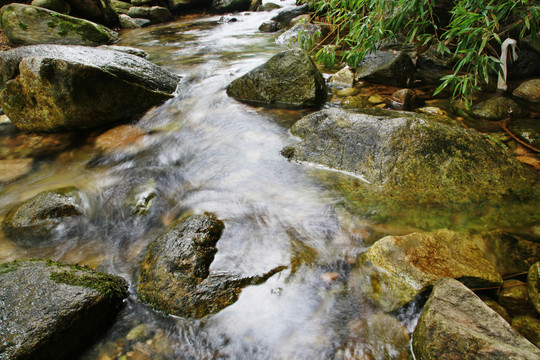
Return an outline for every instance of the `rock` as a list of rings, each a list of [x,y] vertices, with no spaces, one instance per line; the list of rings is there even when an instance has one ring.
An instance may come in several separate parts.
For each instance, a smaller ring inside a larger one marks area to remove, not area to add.
[[[327,91],[324,79],[308,54],[301,50],[289,50],[277,54],[267,62],[235,80],[227,88],[227,94],[237,100],[257,104],[263,104],[275,106],[296,107],[316,107],[321,105],[326,101]]]
[[[249,11],[257,12],[258,11],[262,11],[263,3],[262,5],[262,0],[251,0],[250,7],[249,6]]]
[[[129,125],[121,125],[116,127],[115,127],[98,136],[95,141],[95,147],[105,153],[109,153],[121,150],[134,145],[142,139],[146,133],[135,126]]]
[[[517,121],[513,121],[507,126],[515,135],[519,136],[522,140],[536,148],[540,148],[540,123],[534,119],[520,119]]]
[[[535,311],[529,302],[529,298],[527,290],[527,284],[515,279],[504,280],[502,287],[498,289],[497,294],[498,302],[509,312],[512,317],[523,315],[534,315]]]
[[[140,18],[132,18],[129,16],[125,14],[120,14],[119,17],[120,22],[120,26],[124,29],[128,29],[139,28],[150,25],[151,23],[152,22],[148,19]]]
[[[275,16],[271,20],[278,22],[281,28],[286,28],[290,27],[290,22],[295,18],[300,15],[309,13],[309,6],[306,4],[292,9],[288,9],[281,11]]]
[[[167,7],[172,11],[177,12],[183,10],[198,8],[202,9],[203,8],[207,8],[208,6],[209,1],[207,0],[167,0]]]
[[[304,49],[308,51],[312,49],[315,44],[320,41],[321,35],[321,30],[320,26],[312,24],[297,24],[279,36],[276,42],[280,45],[285,46],[291,48],[300,48]]]
[[[132,7],[133,6],[144,6],[148,7],[155,6],[159,6],[161,2],[161,0],[131,0]]]
[[[540,359],[540,350],[514,331],[511,326],[495,312],[486,305],[471,291],[458,281],[451,279],[441,279],[434,287],[432,293],[424,307],[413,335],[413,350],[418,360],[438,359],[453,360],[494,359]]]
[[[126,202],[127,207],[131,209],[132,214],[137,216],[141,216],[146,214],[152,206],[157,195],[156,182],[152,179],[148,180],[148,181],[137,186],[128,194],[128,198]]]
[[[97,46],[97,45],[108,44],[112,43],[118,40],[118,34],[115,32],[105,27],[89,21],[58,13],[47,9],[23,4],[12,3],[3,7],[0,11],[0,18],[6,35],[10,43],[17,45],[52,44]]]
[[[63,264],[42,260],[25,260],[0,264],[0,335],[2,342],[0,349],[0,359],[73,359],[78,357],[80,351],[107,329],[122,306],[122,300],[128,296],[128,283],[121,278],[74,265]]]
[[[470,287],[488,287],[502,285],[502,279],[492,266],[483,256],[482,252],[469,238],[447,230],[440,230],[433,233],[415,233],[404,236],[388,236],[375,242],[361,257],[359,261],[359,266],[355,271],[353,284],[359,286],[361,291],[385,312],[393,311],[409,303],[415,299],[442,277],[449,277],[458,279]]]
[[[390,98],[391,104],[394,109],[402,110],[406,110],[408,111],[412,110],[421,104],[421,101],[414,90],[408,89],[400,89],[392,94]]]
[[[33,0],[31,3],[32,6],[40,7],[48,9],[57,12],[65,14],[69,14],[71,7],[67,1],[63,0]]]
[[[367,81],[374,83],[402,87],[407,87],[414,77],[415,68],[410,56],[403,52],[385,51],[379,51],[375,54],[366,56],[364,60],[357,65],[356,74],[357,79]]]
[[[277,32],[279,29],[279,23],[275,21],[271,20],[269,21],[264,22],[259,26],[259,30],[262,32]]]
[[[349,66],[346,66],[340,70],[332,76],[329,80],[329,85],[333,87],[337,87],[352,88],[354,84],[354,73]]]
[[[530,301],[536,310],[539,315],[540,313],[540,261],[531,266],[528,272],[527,282],[528,286],[527,288]]]
[[[356,88],[344,88],[336,91],[336,95],[340,97],[344,97],[355,96],[359,93],[359,90]]]
[[[0,159],[27,158],[32,157],[34,158],[54,155],[68,148],[72,143],[73,138],[72,134],[67,133],[55,134],[33,133],[21,133],[6,137],[0,137]]]
[[[161,236],[151,243],[141,266],[138,289],[141,300],[158,309],[174,315],[190,318],[201,318],[218,312],[236,301],[242,288],[251,284],[259,284],[283,268],[277,268],[264,275],[245,278],[230,273],[210,273],[210,266],[217,251],[216,244],[224,227],[223,223],[210,214],[190,216],[180,220],[175,223]]]
[[[371,108],[374,106],[373,105],[369,100],[367,96],[358,95],[356,96],[349,96],[347,97],[341,101],[341,105],[345,108],[350,109],[362,109]]]
[[[8,159],[0,160],[0,183],[3,183],[13,181],[25,175],[31,171],[33,163],[33,159],[24,159]]]
[[[540,66],[537,65],[540,63],[540,54],[534,51],[530,51],[525,49],[520,49],[518,53],[519,56],[518,59],[508,63],[508,72],[507,76],[511,81],[530,78],[540,76]]]
[[[109,50],[119,51],[125,53],[138,56],[139,57],[143,58],[143,59],[148,57],[149,55],[147,52],[141,49],[137,48],[124,46],[108,45],[103,45],[98,48]]]
[[[159,104],[172,97],[178,83],[179,77],[137,56],[116,51],[78,46],[47,45],[22,47],[0,53],[0,104],[15,126],[22,130],[33,131],[54,131],[96,127],[111,123],[145,111],[152,106]],[[27,104],[34,104],[30,108]]]
[[[276,9],[280,9],[281,7],[281,6],[275,3],[271,2],[266,2],[268,3],[263,4],[263,10],[266,11],[271,11]]]
[[[335,359],[354,359],[407,360],[411,359],[410,355],[410,336],[405,326],[398,320],[394,317],[383,313],[370,314],[366,319],[351,321],[348,326],[350,335],[343,348],[339,350]]]
[[[132,21],[139,27],[144,27],[148,26],[152,24],[151,20],[143,18],[132,18]]]
[[[534,79],[532,80],[526,81],[522,83],[513,91],[512,95],[515,97],[532,102],[540,102],[540,79]]]
[[[512,320],[511,316],[510,316],[505,308],[496,301],[488,297],[486,297],[480,296],[480,299],[488,306],[498,314],[507,322],[511,325]]]
[[[128,15],[133,18],[140,18],[149,19],[152,24],[156,24],[166,22],[173,19],[171,12],[166,8],[158,6],[146,7],[140,7],[134,6],[129,9],[127,16]]]
[[[509,117],[519,117],[523,116],[526,112],[518,103],[511,99],[503,97],[495,97],[483,102],[473,106],[471,110],[471,114],[476,117],[483,118],[489,120],[500,120]]]
[[[537,347],[540,347],[540,320],[529,316],[519,316],[512,319],[512,327],[533,344]]]
[[[296,17],[290,21],[290,27],[293,27],[298,24],[306,24],[311,22],[311,15],[309,14],[303,14]]]
[[[219,13],[229,12],[242,11],[248,11],[251,4],[251,0],[212,0],[211,11]]]
[[[114,7],[111,2],[111,0],[67,0],[71,6],[71,15],[96,22],[111,27],[118,25],[118,17]]]
[[[501,273],[503,276],[520,273],[527,272],[534,263],[540,259],[540,237],[530,234],[525,234],[513,233],[505,231],[493,231],[486,234],[482,235],[482,246],[488,254],[488,257],[499,273]]]
[[[378,94],[374,94],[374,95],[369,96],[368,101],[372,104],[380,104],[385,102],[385,98]]]
[[[133,5],[131,5],[131,3],[126,2],[117,0],[113,0],[112,3],[113,6],[118,14],[119,19],[120,23],[120,25],[122,21],[120,17],[121,14],[127,14],[129,10]]]
[[[282,154],[290,159],[318,163],[335,169],[347,171],[362,177],[379,193],[396,201],[436,204],[471,204],[510,195],[527,199],[534,195],[531,185],[535,182],[536,174],[516,161],[512,153],[498,143],[474,131],[437,122],[434,117],[411,113],[365,109],[360,113],[335,108],[323,110],[306,116],[291,127],[291,132],[303,140],[299,143],[283,150]]]
[[[21,243],[40,242],[47,242],[54,234],[57,229],[66,232],[69,230],[69,220],[79,217],[84,213],[82,193],[77,189],[73,187],[67,187],[52,190],[44,191],[16,206],[9,211],[4,218],[2,224],[2,228],[8,237]]]

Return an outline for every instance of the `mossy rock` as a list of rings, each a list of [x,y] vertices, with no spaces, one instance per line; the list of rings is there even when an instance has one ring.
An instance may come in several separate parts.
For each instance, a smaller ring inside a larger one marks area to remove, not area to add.
[[[45,8],[54,11],[65,14],[69,14],[71,7],[67,1],[63,0],[33,0],[31,4],[33,6]]]
[[[363,61],[359,63],[356,72],[357,79],[379,84],[401,87],[407,87],[413,79],[415,71],[415,67],[409,55],[403,52],[385,51],[377,51],[376,53],[366,56]]]
[[[540,348],[540,320],[536,318],[528,316],[519,316],[512,319],[512,325],[514,329],[515,329],[528,340],[536,346]]]
[[[265,63],[230,83],[227,88],[227,94],[237,100],[249,103],[269,106],[298,108],[309,107],[318,107],[326,101],[328,91],[323,77],[307,52],[298,49],[285,51],[277,54]]]
[[[540,102],[540,79],[533,79],[524,82],[517,87],[513,92],[513,96],[527,101],[536,103]]]
[[[334,108],[320,111],[304,117],[291,128],[292,134],[302,138],[301,142],[283,150],[282,154],[292,160],[322,164],[332,168],[349,172],[361,178],[382,196],[404,203],[431,204],[461,204],[482,203],[488,200],[500,200],[508,198],[524,201],[539,195],[532,186],[537,180],[536,173],[519,163],[514,157],[513,153],[499,143],[475,131],[449,125],[447,119],[412,113],[365,109],[359,112]]]
[[[128,294],[128,283],[122,278],[77,266],[36,259],[34,260],[21,260],[0,265],[0,313],[2,324],[0,328],[0,337],[2,341],[0,348],[0,359],[75,359],[79,352],[110,326]]]
[[[110,44],[118,40],[118,34],[104,26],[85,20],[55,12],[44,8],[16,3],[12,3],[3,7],[0,11],[0,18],[6,35],[11,44],[18,45],[53,44],[95,46],[105,44]]]
[[[536,310],[539,315],[540,313],[540,261],[531,266],[528,272],[527,281],[527,286],[529,298],[532,304]]]
[[[483,118],[489,120],[500,120],[509,117],[521,117],[526,115],[526,110],[514,100],[504,97],[495,97],[480,103],[472,107],[471,112],[472,115],[479,118]]]
[[[228,12],[241,11],[245,11],[249,10],[251,4],[251,0],[213,0],[210,8],[212,12],[221,13]]]
[[[350,285],[356,287],[384,311],[388,312],[396,310],[414,300],[431,286],[439,279],[444,277],[455,278],[461,281],[470,287],[490,287],[502,284],[502,279],[472,240],[464,236],[448,230],[442,230],[432,233],[415,233],[404,236],[388,236],[377,241],[362,255],[354,275],[351,279]]]
[[[510,279],[504,281],[501,287],[497,291],[497,295],[498,301],[509,313],[513,317],[527,315],[535,316],[535,310],[530,302],[526,283],[516,279]]]
[[[118,23],[118,16],[112,3],[111,0],[67,0],[71,6],[72,15],[81,18],[96,22],[111,27],[115,27]]]
[[[48,244],[48,241],[54,238],[57,228],[62,227],[63,231],[69,233],[71,227],[75,227],[77,218],[81,217],[84,213],[82,193],[77,189],[73,187],[68,187],[53,190],[43,191],[32,198],[16,206],[7,213],[2,223],[2,228],[8,237],[20,243],[38,245]]]

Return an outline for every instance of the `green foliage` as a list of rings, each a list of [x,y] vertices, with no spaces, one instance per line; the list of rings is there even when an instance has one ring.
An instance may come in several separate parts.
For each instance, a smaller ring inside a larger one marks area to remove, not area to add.
[[[480,89],[482,85],[487,84],[501,71],[500,60],[500,45],[506,37],[520,38],[528,34],[535,36],[539,29],[540,13],[540,4],[538,0],[449,0],[445,1],[431,0],[309,0],[310,4],[331,28],[335,38],[332,43],[322,46],[316,54],[316,59],[327,65],[333,65],[337,58],[354,66],[369,53],[376,51],[379,46],[387,40],[398,39],[405,45],[410,44],[417,46],[420,51],[431,46],[440,55],[452,61],[454,73],[444,77],[435,94],[448,87],[452,92],[454,98],[461,98],[470,106],[473,92]],[[336,52],[337,48],[343,49],[339,57]]]

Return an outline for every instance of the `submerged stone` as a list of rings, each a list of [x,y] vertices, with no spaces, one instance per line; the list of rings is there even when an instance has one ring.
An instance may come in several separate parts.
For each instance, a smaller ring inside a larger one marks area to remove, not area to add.
[[[76,358],[81,350],[107,329],[122,306],[122,301],[128,294],[128,283],[121,278],[74,265],[63,264],[42,260],[23,260],[0,265],[0,358],[5,359],[52,359],[67,360]]]
[[[327,91],[324,79],[307,52],[300,50],[288,50],[277,54],[267,62],[235,80],[227,88],[227,94],[240,101],[251,103],[282,107],[316,107],[321,105],[326,101]]]
[[[437,204],[466,204],[483,202],[490,198],[500,200],[503,195],[525,200],[534,193],[530,186],[536,182],[536,174],[516,161],[512,153],[500,144],[474,131],[438,122],[438,118],[418,114],[364,109],[362,113],[337,109],[326,109],[304,117],[291,128],[291,132],[303,140],[299,143],[283,150],[282,154],[290,159],[318,163],[336,169],[348,171],[366,180],[373,190],[396,201]]]
[[[181,219],[174,224],[150,245],[140,269],[138,290],[141,300],[164,312],[175,315],[190,318],[201,318],[218,312],[236,301],[243,287],[261,283],[283,268],[276,268],[264,275],[249,277],[243,277],[234,274],[219,272],[210,272],[210,266],[217,251],[216,244],[219,239],[224,228],[224,223],[209,214],[191,216]]]
[[[0,160],[0,183],[13,181],[25,175],[31,171],[34,159],[24,158],[20,158],[18,159],[4,159]]]
[[[0,104],[15,126],[22,130],[33,131],[55,131],[97,127],[118,121],[139,113],[172,97],[178,83],[179,77],[140,57],[115,50],[85,47],[79,46],[43,45],[23,47],[0,53]]]
[[[62,227],[64,231],[69,230],[68,224],[69,220],[83,215],[83,208],[82,199],[80,191],[73,187],[67,187],[53,190],[43,191],[32,198],[23,202],[9,211],[4,218],[2,228],[8,237],[14,240],[24,242],[32,242],[39,245],[39,243],[50,239],[58,228]]]
[[[85,20],[58,13],[44,8],[28,5],[14,3],[4,6],[0,11],[0,19],[6,35],[10,42],[15,45],[55,44],[70,45],[79,45],[94,46],[113,43],[118,40],[118,34],[115,32],[101,25]]]
[[[443,358],[447,360],[501,359],[522,359],[531,360],[540,358],[540,350],[520,335],[502,318],[485,304],[471,291],[459,282],[453,279],[441,279],[434,287],[432,293],[424,307],[413,335],[413,349],[417,360],[429,360]]]
[[[469,238],[447,230],[442,230],[432,233],[415,233],[404,236],[388,236],[374,243],[361,257],[351,285],[356,286],[376,304],[389,313],[411,302],[442,277],[456,278],[471,287],[488,287],[502,285],[502,279],[492,266],[484,257],[481,251]]]

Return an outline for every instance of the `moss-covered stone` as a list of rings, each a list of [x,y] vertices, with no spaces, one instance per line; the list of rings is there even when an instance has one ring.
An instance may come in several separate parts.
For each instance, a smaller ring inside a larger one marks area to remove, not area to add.
[[[375,243],[362,255],[350,283],[351,286],[357,287],[377,305],[387,312],[393,311],[409,303],[434,284],[436,280],[444,277],[455,278],[472,287],[482,287],[497,286],[502,283],[502,279],[471,239],[447,230],[441,230],[433,233],[415,233],[404,236],[389,236],[379,240]]]
[[[540,102],[540,79],[533,79],[524,82],[517,87],[513,92],[513,96],[532,102]]]
[[[401,87],[407,87],[414,77],[415,72],[415,68],[410,56],[403,52],[385,51],[378,51],[374,54],[366,56],[364,60],[357,65],[356,75],[357,79],[375,83]]]
[[[13,3],[3,7],[0,11],[0,18],[6,35],[11,43],[17,45],[52,44],[97,46],[98,45],[113,43],[119,39],[117,33],[101,25],[85,20],[55,12],[44,8],[28,5]]]
[[[536,310],[539,315],[540,313],[540,261],[531,266],[528,273],[527,280],[527,287],[529,298],[532,304]]]
[[[251,277],[242,277],[238,275],[227,273],[210,273],[210,266],[217,251],[216,244],[219,239],[225,225],[212,214],[186,216],[180,219],[150,245],[143,261],[139,275],[138,293],[142,301],[170,314],[190,318],[201,318],[219,311],[235,302],[243,287],[261,283],[283,268],[278,267],[265,274]]]
[[[73,219],[80,217],[83,213],[83,203],[81,193],[74,187],[63,188],[45,191],[40,193],[10,210],[6,215],[2,223],[2,230],[12,239],[24,243],[44,244],[54,235],[56,230],[59,226],[63,226],[63,231],[69,231],[69,225]]]
[[[96,22],[111,27],[115,27],[118,23],[118,17],[111,0],[94,0],[90,1],[86,0],[67,0],[71,6],[72,10],[72,15],[81,18]]]
[[[2,342],[0,349],[0,359],[72,359],[77,357],[79,351],[107,329],[122,306],[123,300],[128,294],[128,287],[126,281],[118,277],[94,271],[84,267],[37,259],[15,261],[0,265],[0,338]]]
[[[252,70],[243,76],[233,81],[227,88],[227,94],[240,101],[250,103],[281,107],[316,107],[321,105],[326,101],[327,91],[324,79],[307,52],[300,50],[289,50],[277,54],[264,64]]]
[[[498,289],[497,294],[498,301],[511,315],[513,317],[525,315],[535,315],[535,310],[530,303],[527,288],[527,284],[517,279],[510,279],[504,281],[502,286]]]
[[[500,120],[509,117],[520,117],[525,115],[526,113],[525,109],[520,106],[517,102],[511,99],[503,97],[495,97],[480,103],[472,107],[471,112],[473,116],[490,120]]]
[[[500,144],[474,131],[438,122],[436,118],[418,114],[363,109],[362,113],[337,109],[327,109],[304,117],[291,128],[291,132],[303,140],[282,152],[290,159],[317,163],[349,172],[361,177],[383,196],[406,203],[411,202],[429,204],[468,204],[508,198],[524,201],[534,196],[533,184],[537,181],[536,173],[517,162],[511,152]]]
[[[41,7],[54,11],[65,14],[69,14],[71,7],[67,1],[63,0],[33,0],[31,4],[33,6]]]
[[[519,316],[512,319],[512,325],[514,329],[515,329],[528,340],[536,346],[540,348],[540,320],[533,317],[527,316]]]
[[[413,349],[417,360],[444,359],[448,360],[499,359],[540,359],[540,350],[514,331],[511,326],[495,312],[486,305],[472,292],[456,280],[450,279],[441,279],[434,287],[431,295],[425,305],[413,335]]]
[[[211,11],[219,13],[239,11],[245,11],[249,10],[251,4],[251,0],[212,0]]]

